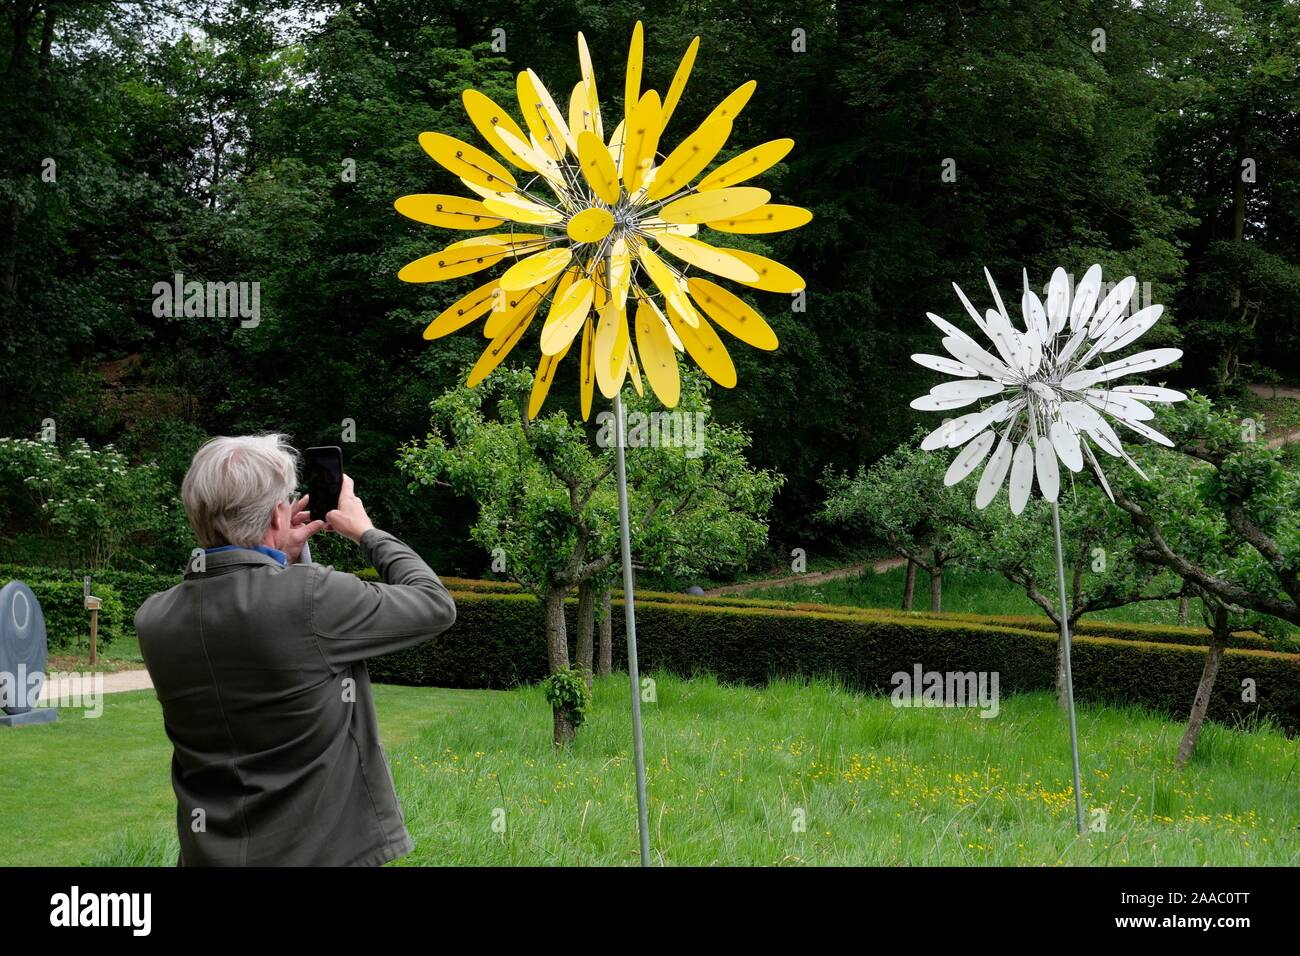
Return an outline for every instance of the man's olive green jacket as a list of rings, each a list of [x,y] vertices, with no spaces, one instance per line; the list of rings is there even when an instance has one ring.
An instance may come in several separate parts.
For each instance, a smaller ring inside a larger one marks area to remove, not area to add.
[[[166,731],[174,746],[171,773],[176,799],[181,866],[376,865],[413,850],[381,743],[365,659],[406,648],[442,634],[456,621],[455,603],[432,569],[408,547],[387,532],[372,530],[362,536],[361,547],[385,583],[372,583],[319,564],[281,565],[272,557],[245,548],[207,554],[205,571],[187,573],[181,584],[148,598],[134,617],[142,654],[162,707]]]

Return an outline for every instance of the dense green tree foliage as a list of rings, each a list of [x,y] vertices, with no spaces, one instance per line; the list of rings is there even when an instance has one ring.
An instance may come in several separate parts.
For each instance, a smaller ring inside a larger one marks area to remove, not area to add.
[[[449,571],[480,572],[483,554],[467,541],[472,509],[407,495],[393,465],[400,443],[425,430],[429,401],[460,381],[483,342],[470,331],[428,344],[419,331],[469,284],[399,284],[395,272],[444,238],[395,215],[391,201],[406,192],[460,190],[417,146],[418,132],[435,129],[475,140],[458,95],[472,85],[513,106],[514,73],[529,65],[556,90],[577,80],[576,31],[589,38],[605,102],[619,106],[628,36],[637,17],[646,19],[646,84],[664,90],[683,48],[699,33],[701,58],[665,139],[675,141],[746,78],[759,83],[723,157],[764,140],[790,135],[797,147],[769,177],[776,199],[812,207],[814,222],[761,244],[808,279],[806,312],[756,299],[782,342],[773,355],[737,348],[738,388],[713,392],[716,414],[753,434],[752,462],[787,475],[773,521],[779,545],[809,545],[825,466],[852,470],[894,448],[922,417],[906,407],[926,375],[906,360],[930,335],[923,314],[957,309],[950,281],[973,286],[986,264],[1004,286],[1062,265],[1075,274],[1096,260],[1111,274],[1135,273],[1171,311],[1162,334],[1187,350],[1176,379],[1220,391],[1268,371],[1294,377],[1300,304],[1300,12],[1280,0],[1094,0],[1084,3],[996,0],[839,3],[817,0],[640,4],[583,0],[368,1],[10,0],[0,19],[0,432],[29,438],[51,417],[62,439],[116,444],[138,460],[180,461],[202,435],[275,428],[303,445],[344,442],[347,464],[380,522],[399,529]],[[260,321],[156,315],[154,285],[184,280],[259,283]],[[576,375],[562,373],[551,400],[576,411]]]

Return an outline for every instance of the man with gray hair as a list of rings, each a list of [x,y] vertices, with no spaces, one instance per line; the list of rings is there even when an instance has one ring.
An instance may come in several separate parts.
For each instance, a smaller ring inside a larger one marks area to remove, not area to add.
[[[177,801],[178,865],[379,865],[413,850],[380,739],[366,660],[437,637],[456,622],[455,604],[434,571],[404,543],[373,526],[349,476],[344,476],[337,508],[321,520],[311,520],[307,496],[297,500],[297,455],[280,434],[212,438],[196,454],[180,490],[186,512],[204,553],[177,586],[147,598],[134,618],[141,652],[163,710],[166,731],[173,744],[172,781]],[[324,527],[357,542],[384,582],[374,583],[301,559],[304,543]]]

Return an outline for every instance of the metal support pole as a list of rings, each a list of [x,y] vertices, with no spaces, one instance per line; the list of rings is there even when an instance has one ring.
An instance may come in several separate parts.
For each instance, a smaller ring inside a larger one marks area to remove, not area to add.
[[[630,686],[638,809],[638,819],[641,865],[650,866],[647,792],[640,704],[639,671],[636,638],[627,490],[625,460],[625,425],[624,412],[620,393],[613,398],[617,434],[616,447],[616,473],[617,479],[625,612],[625,625]]]
[[[1064,569],[1062,539],[1059,517],[1059,509],[1056,502],[1052,502],[1052,512],[1059,594],[1061,638],[1073,767],[1073,787],[1075,796],[1077,828],[1080,836],[1086,835],[1081,790],[1079,753],[1072,681],[1071,654],[1071,641]]]

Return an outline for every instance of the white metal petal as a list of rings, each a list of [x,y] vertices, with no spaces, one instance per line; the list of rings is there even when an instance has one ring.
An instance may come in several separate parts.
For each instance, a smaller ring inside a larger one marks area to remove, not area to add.
[[[1068,469],[1074,472],[1079,472],[1083,466],[1083,461],[1078,434],[1064,421],[1054,421],[1049,427],[1049,437],[1051,444],[1062,461]]]
[[[1102,351],[1109,352],[1116,351],[1130,344],[1151,328],[1163,313],[1163,305],[1156,304],[1141,310],[1130,317],[1115,325],[1113,333],[1108,333],[1103,339],[1113,339]]]
[[[987,335],[987,330],[983,319],[978,311],[973,305],[958,285],[954,282],[953,287],[962,303],[980,330]]]
[[[1068,339],[1066,343],[1058,352],[1053,366],[1058,369],[1063,369],[1067,367],[1080,345],[1086,340],[1087,334],[1086,328],[1080,328]]]
[[[1183,401],[1188,397],[1185,393],[1172,389],[1157,386],[1137,385],[1119,386],[1109,390],[1111,395],[1120,394],[1127,395],[1145,402],[1169,403]]]
[[[1025,373],[1027,364],[1027,352],[1022,356],[1017,334],[1009,321],[996,310],[990,309],[985,314],[988,337],[1005,363],[1011,368]]]
[[[1109,484],[1099,463],[1085,440],[1081,440],[1083,450],[1090,464],[1104,491],[1110,500],[1114,503],[1114,496]]]
[[[1068,276],[1063,268],[1057,267],[1052,274],[1049,284],[1046,308],[1051,327],[1052,335],[1059,334],[1064,328],[1069,316],[1069,303],[1070,293]]]
[[[1027,331],[1037,331],[1041,340],[1045,341],[1051,337],[1050,327],[1047,319],[1045,308],[1038,296],[1028,286],[1027,272],[1025,278],[1025,288],[1022,294],[1022,313]]]
[[[1059,471],[1056,458],[1056,453],[1051,442],[1040,438],[1034,442],[1035,456],[1035,469],[1039,487],[1045,500],[1052,502],[1056,501],[1059,491]]]
[[[974,403],[980,397],[957,398],[936,396],[931,393],[912,400],[909,407],[921,411],[947,411],[963,407]]]
[[[987,428],[995,420],[989,413],[989,409],[947,420],[924,438],[920,446],[922,450],[928,451],[944,447],[957,447]]]
[[[1072,330],[1088,324],[1091,319],[1100,290],[1102,271],[1100,264],[1094,264],[1087,269],[1075,290],[1070,316],[1070,325]]]
[[[1098,367],[1095,371],[1101,375],[1100,380],[1111,380],[1129,374],[1156,369],[1171,364],[1182,357],[1182,350],[1175,348],[1161,348],[1147,351]]]
[[[1086,430],[1104,424],[1104,418],[1097,410],[1084,403],[1075,401],[1061,402],[1058,412],[1060,418],[1077,430]]]
[[[1114,457],[1126,457],[1121,441],[1108,422],[1102,419],[1090,427],[1084,430],[1102,450]]]
[[[1174,447],[1174,442],[1166,436],[1154,429],[1140,422],[1117,417],[1125,426],[1150,440],[1167,447]]]
[[[1081,390],[1092,386],[1105,379],[1105,374],[1099,369],[1083,369],[1071,373],[1063,378],[1060,383],[1061,388],[1072,391]]]
[[[997,286],[989,270],[986,266],[983,271],[990,290],[995,302],[997,312],[999,313],[1007,325],[1011,325],[1010,318]]]
[[[971,380],[965,380],[942,382],[932,387],[930,394],[940,398],[966,398],[975,399],[987,397],[1003,392],[1004,388],[1003,383],[981,379]]]
[[[1012,445],[1008,437],[1004,435],[990,459],[981,477],[977,490],[975,500],[976,507],[982,510],[993,500],[1005,480],[1012,461],[1013,451]]]
[[[1155,412],[1132,397],[1099,389],[1089,389],[1084,392],[1084,400],[1093,407],[1104,413],[1140,421],[1150,420],[1155,417]]]
[[[946,447],[954,449],[982,431],[990,425],[1003,421],[1011,411],[1012,403],[1005,401],[1001,401],[981,411],[955,419],[949,423],[951,427],[946,442]]]
[[[1032,488],[1034,465],[1033,452],[1028,438],[1025,438],[1016,449],[1012,461],[1010,472],[1009,503],[1013,514],[1018,515],[1023,512]]]
[[[968,444],[955,458],[945,473],[944,482],[946,486],[955,485],[969,475],[986,457],[995,440],[996,436],[993,431],[985,431]]]
[[[953,357],[991,377],[1006,381],[1014,380],[1017,376],[1008,366],[980,347],[970,339],[949,336],[942,340],[942,345]]]
[[[941,373],[962,377],[976,377],[980,374],[978,370],[968,365],[950,358],[923,353],[912,354],[911,359],[918,364]]]
[[[979,347],[977,341],[960,329],[934,313],[927,312],[926,314],[930,321],[943,332],[945,336],[960,339],[965,341],[976,347]],[[982,332],[983,330],[982,321],[980,325]]]
[[[1029,351],[1027,370],[1030,375],[1036,374],[1042,364],[1044,353],[1043,340],[1038,329],[1034,329],[1021,335],[1020,340]]]
[[[1113,323],[1121,318],[1130,302],[1136,285],[1136,277],[1128,276],[1115,285],[1098,306],[1090,327],[1090,336],[1095,339],[1105,333]]]

